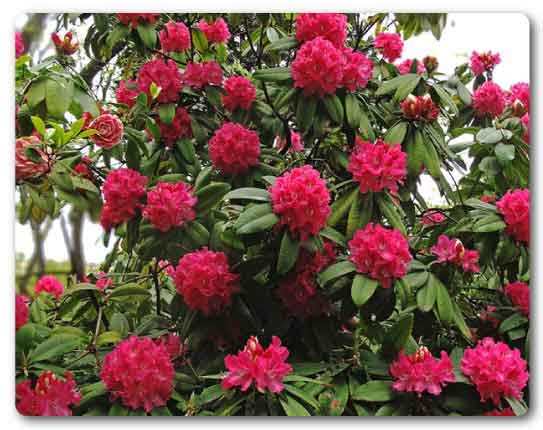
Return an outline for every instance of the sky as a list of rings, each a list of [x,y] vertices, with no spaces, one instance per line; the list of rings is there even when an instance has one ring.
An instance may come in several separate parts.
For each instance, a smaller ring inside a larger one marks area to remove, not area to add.
[[[438,58],[441,72],[448,74],[452,73],[457,65],[466,61],[473,50],[500,52],[502,62],[494,71],[494,81],[506,88],[517,82],[529,82],[530,74],[529,40],[530,32],[528,20],[523,14],[499,13],[453,13],[448,15],[448,22],[440,41],[436,40],[431,33],[425,33],[405,41],[404,52],[402,58],[422,58],[428,54]],[[101,237],[103,232],[101,227],[86,220],[84,230],[85,257],[88,263],[98,263],[103,260],[108,251],[102,244]],[[60,261],[68,260],[59,221],[55,220],[44,245],[45,254],[48,259]],[[28,258],[33,250],[32,236],[30,226],[15,223],[15,246],[17,252],[23,252]],[[422,179],[421,192],[432,204],[439,204],[441,200],[436,186],[430,178],[426,177]]]

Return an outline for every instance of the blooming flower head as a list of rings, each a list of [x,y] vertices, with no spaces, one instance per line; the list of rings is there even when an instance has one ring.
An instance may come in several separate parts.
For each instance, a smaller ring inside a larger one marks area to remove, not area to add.
[[[188,86],[195,89],[201,89],[207,85],[212,85],[219,86],[222,84],[223,74],[221,67],[216,61],[207,61],[206,62],[196,63],[190,62],[188,63],[182,76],[183,83]]]
[[[462,268],[466,272],[471,272],[476,273],[480,271],[478,264],[479,252],[475,250],[470,250],[466,249],[460,240],[455,238],[450,238],[443,234],[438,237],[437,243],[431,248],[431,252],[437,257],[437,263],[446,263],[448,262],[456,265]]]
[[[526,143],[529,144],[530,140],[530,132],[529,134],[530,128],[530,117],[528,112],[521,117],[521,123],[522,123],[525,130],[525,132],[523,138]]]
[[[499,64],[501,61],[499,53],[492,53],[491,51],[480,53],[473,51],[470,58],[470,67],[474,75],[477,76],[481,75],[485,72],[489,72],[493,71],[494,67]]]
[[[401,109],[404,117],[409,120],[430,122],[436,120],[439,114],[439,109],[433,101],[430,95],[427,94],[423,96],[415,96],[411,94],[403,100],[400,104]]]
[[[171,21],[166,24],[164,29],[159,32],[160,45],[163,51],[168,52],[183,52],[190,48],[191,43],[191,39],[189,30],[185,24],[181,22],[175,22]]]
[[[374,46],[388,62],[393,62],[401,57],[404,43],[400,35],[396,33],[379,33],[375,39]]]
[[[232,76],[225,81],[224,86],[225,93],[222,98],[224,106],[226,109],[232,112],[238,108],[249,110],[256,97],[256,89],[249,79],[242,76]]]
[[[361,192],[366,193],[370,191],[378,192],[387,189],[394,192],[398,190],[398,184],[403,184],[407,174],[407,158],[400,145],[393,145],[384,143],[380,138],[373,144],[368,141],[364,141],[357,137],[356,140],[356,145],[349,159],[349,163],[347,169],[353,176],[354,180],[359,183]]]
[[[52,295],[58,300],[62,295],[64,291],[64,288],[62,284],[55,276],[49,275],[44,275],[39,279],[35,285],[34,290],[35,294],[38,295],[42,293],[46,293]]]
[[[506,99],[504,91],[502,90],[500,86],[491,81],[487,81],[477,88],[473,96],[473,106],[478,116],[489,116],[493,118],[501,115],[505,107],[505,103]]]
[[[405,60],[397,64],[396,66],[400,74],[402,75],[411,73],[411,71],[413,64],[414,60],[412,59],[405,59]],[[420,75],[422,75],[426,70],[426,69],[425,65],[421,62],[417,60],[416,73]]]
[[[496,204],[498,212],[502,215],[507,226],[505,232],[518,241],[528,244],[530,237],[530,191],[527,189],[518,189],[514,190],[509,190]]]
[[[301,43],[310,41],[318,37],[321,37],[329,41],[338,48],[344,47],[347,31],[347,19],[346,15],[338,13],[301,13],[296,18],[296,39]]]
[[[124,130],[123,122],[115,115],[106,113],[99,116],[90,123],[89,128],[94,129],[98,132],[89,138],[97,145],[105,149],[110,149],[119,143],[122,137]]]
[[[24,54],[25,50],[25,45],[23,37],[21,32],[15,32],[15,48],[16,58],[18,58]]]
[[[407,240],[398,229],[386,228],[379,224],[369,223],[362,229],[357,230],[352,239],[348,244],[350,253],[350,259],[356,267],[357,272],[367,275],[371,278],[378,281],[384,289],[392,286],[392,280],[401,278],[406,275],[408,267],[412,259],[409,249],[409,245]]]
[[[422,221],[421,221],[424,226],[431,226],[435,225],[440,224],[446,220],[446,216],[442,213],[440,211],[434,210],[429,210],[424,213],[422,217]]]
[[[137,81],[133,80],[121,80],[115,92],[115,94],[117,103],[121,103],[131,107],[136,103],[136,99],[140,92],[138,88]]]
[[[41,143],[40,139],[34,136],[17,138],[15,148],[15,166],[16,180],[18,181],[42,175],[50,171],[50,164],[46,155],[41,148],[42,143]],[[27,151],[31,151],[37,157],[30,158]]]
[[[16,294],[15,303],[16,330],[18,330],[28,322],[29,318],[29,299],[24,295],[20,294]]]
[[[132,336],[118,344],[113,351],[105,355],[100,376],[106,388],[111,394],[112,399],[120,399],[124,406],[135,410],[142,407],[147,413],[155,408],[164,406],[171,396],[173,389],[175,372],[168,351],[164,345],[155,343],[151,338]]]
[[[295,87],[303,89],[304,95],[308,96],[316,94],[320,97],[329,94],[334,94],[337,88],[343,86],[343,79],[345,63],[345,57],[342,50],[338,49],[329,41],[321,37],[318,37],[303,44],[297,52],[296,56],[292,64],[291,71]]]
[[[183,182],[174,183],[158,182],[155,188],[147,193],[147,203],[142,212],[144,218],[148,219],[154,227],[163,232],[170,230],[172,228],[181,226],[185,223],[194,219],[196,215],[194,209],[197,199],[192,193],[189,185]]]
[[[330,194],[326,186],[326,182],[320,176],[319,172],[308,164],[288,171],[276,179],[270,190],[273,212],[279,216],[279,224],[287,226],[292,235],[299,236],[301,240],[305,240],[309,237],[316,235],[325,225],[331,211],[330,204]]]
[[[174,60],[153,59],[144,64],[139,70],[137,80],[139,90],[146,93],[151,99],[151,92],[150,88],[153,83],[161,90],[157,98],[158,102],[165,103],[176,102],[179,98],[179,93],[182,88],[181,74]]]
[[[173,120],[170,124],[163,122],[158,118],[156,119],[156,123],[160,131],[160,136],[167,146],[171,146],[179,139],[192,137],[192,127],[191,118],[186,109],[182,107],[177,107],[175,113]]]
[[[274,393],[278,393],[284,390],[283,382],[283,378],[287,375],[292,372],[292,368],[286,361],[289,355],[288,349],[282,345],[279,337],[273,336],[272,341],[268,348],[264,349],[256,337],[251,337],[247,342],[245,348],[236,355],[227,355],[224,360],[228,372],[222,381],[222,385],[223,389],[231,389],[237,386],[243,391],[247,391],[253,383],[258,391],[262,393],[268,391]]]
[[[520,117],[529,111],[530,107],[530,87],[528,83],[523,82],[519,82],[511,86],[509,92],[506,92],[507,102],[512,108],[515,115]]]
[[[73,36],[72,32],[68,32],[61,38],[58,33],[55,32],[51,34],[51,38],[57,52],[62,55],[73,55],[79,48],[79,43],[73,40]]]
[[[109,288],[113,287],[113,281],[105,272],[101,271],[99,271],[96,275],[97,280],[96,281],[96,286],[99,290],[103,291],[107,288]]]
[[[528,284],[520,281],[517,281],[512,283],[507,284],[504,288],[504,293],[518,310],[527,317],[529,317],[530,311],[530,290]]]
[[[365,54],[358,52],[346,47],[343,51],[345,61],[345,65],[343,72],[342,86],[352,92],[359,88],[365,88],[368,82],[371,78],[373,74],[373,63]]]
[[[526,361],[521,356],[520,352],[517,348],[512,349],[503,342],[496,342],[491,338],[487,337],[479,341],[475,347],[466,349],[461,360],[461,371],[472,381],[480,395],[482,401],[491,400],[497,407],[502,397],[520,398],[529,378]]]
[[[146,24],[144,23],[154,24],[161,14],[155,13],[117,13],[116,15],[118,19],[121,23],[125,25],[129,25],[133,28],[136,28],[140,24]]]
[[[71,373],[66,371],[63,379],[58,378],[52,371],[43,371],[38,378],[33,389],[30,380],[25,380],[17,384],[16,389],[16,405],[18,412],[25,416],[72,416],[71,406],[80,404],[81,396]]]
[[[231,295],[239,290],[238,283],[238,275],[231,272],[226,255],[222,252],[214,252],[204,248],[197,251],[185,254],[179,261],[174,276],[174,281],[177,291],[183,298],[188,307],[193,310],[198,310],[207,315],[215,315],[220,313],[231,304]]]
[[[236,123],[226,122],[217,130],[216,130],[208,145],[210,159],[214,167],[220,170],[225,174],[234,175],[246,172],[249,168],[258,164],[260,153],[260,141],[257,133],[242,126]]]
[[[288,152],[300,152],[304,150],[304,145],[301,134],[297,132],[291,130],[290,133],[291,145],[288,150]],[[287,144],[287,140],[277,135],[274,141],[274,146],[278,151],[282,151]]]
[[[449,383],[455,382],[455,377],[453,371],[453,365],[451,360],[445,351],[441,351],[440,358],[435,358],[426,347],[420,347],[413,355],[406,355],[402,350],[399,354],[397,359],[390,365],[390,373],[395,380],[392,386],[394,390],[406,392],[416,392],[419,396],[424,392],[434,395],[439,395],[443,387]]]
[[[200,20],[198,24],[198,28],[203,32],[207,39],[210,44],[217,43],[224,43],[228,41],[231,35],[228,26],[223,18],[219,18],[214,21],[209,22],[204,19]]]
[[[516,416],[512,409],[509,407],[500,410],[496,409],[484,413],[483,415],[486,416]]]

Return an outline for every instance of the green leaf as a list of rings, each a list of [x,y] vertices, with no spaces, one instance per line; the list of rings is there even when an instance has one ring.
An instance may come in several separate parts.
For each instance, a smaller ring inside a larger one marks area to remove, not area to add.
[[[243,235],[246,234],[251,234],[269,230],[280,220],[274,213],[268,213],[268,214],[247,223],[243,225],[236,230],[237,234]]]
[[[373,295],[379,285],[377,281],[368,278],[362,275],[358,274],[354,277],[351,289],[351,295],[353,302],[356,306],[360,307],[366,303]]]
[[[515,146],[510,144],[498,143],[495,148],[495,154],[498,162],[504,165],[514,160],[515,158]]]
[[[372,402],[386,402],[392,400],[394,397],[391,387],[393,382],[388,381],[384,381],[374,380],[360,386],[351,394],[351,398],[355,400],[365,401]]]
[[[26,93],[25,98],[30,108],[34,108],[36,106],[45,99],[46,91],[46,80],[44,79],[33,81]]]
[[[339,98],[335,95],[326,95],[322,100],[326,110],[331,119],[336,123],[341,125],[343,122],[344,113],[343,110],[343,106]]]
[[[256,70],[253,74],[253,78],[257,80],[272,82],[278,82],[285,81],[291,78],[291,72],[289,67],[277,67],[273,68],[269,68]]]
[[[433,309],[436,299],[437,291],[434,283],[428,283],[417,291],[417,296],[416,296],[418,308],[423,312],[428,312]],[[427,274],[425,275],[428,280],[428,272],[419,272]]]
[[[441,169],[440,167],[441,161],[438,155],[435,147],[432,141],[424,142],[422,134],[418,130],[415,134],[415,140],[419,142],[418,145],[424,148],[423,156],[423,160],[424,166],[428,169],[428,173],[434,178],[439,178],[441,175]]]
[[[184,226],[184,230],[188,236],[196,246],[200,247],[209,245],[210,234],[206,227],[200,223],[196,221],[192,221]]]
[[[139,36],[141,40],[146,47],[150,49],[154,49],[156,45],[157,39],[157,33],[153,25],[149,24],[139,24],[136,29]]]
[[[351,192],[347,192],[341,197],[333,203],[331,207],[331,211],[332,211],[327,223],[331,227],[333,227],[340,222],[343,217],[347,212],[350,208],[354,200],[358,196],[359,192],[359,188],[355,187]]]
[[[235,230],[239,229],[244,225],[250,222],[258,219],[273,212],[272,211],[271,204],[267,203],[262,204],[254,204],[249,206],[242,212],[233,226]]]
[[[51,78],[46,81],[46,93],[45,95],[47,110],[50,115],[60,119],[63,119],[71,104],[74,92],[74,86],[73,81],[56,77],[55,79]]]
[[[97,345],[100,346],[107,344],[115,344],[119,342],[122,338],[121,334],[116,331],[108,331],[101,333],[98,337],[96,341]]]
[[[205,388],[197,397],[197,404],[200,406],[210,403],[224,396],[225,392],[222,388],[220,384],[218,384]]]
[[[480,130],[476,135],[476,140],[481,143],[486,144],[492,144],[500,142],[503,138],[502,132],[498,130],[493,127],[488,127],[490,128],[485,128]]]
[[[411,289],[416,289],[425,285],[428,279],[429,273],[425,270],[414,272],[406,275],[401,279],[408,284]]]
[[[429,285],[436,290],[437,311],[439,315],[439,318],[442,322],[449,323],[453,322],[454,318],[454,311],[451,299],[449,294],[446,288],[436,276],[430,273],[428,284]]]
[[[223,198],[225,200],[237,200],[235,199],[244,200],[250,200],[268,202],[270,201],[270,195],[268,191],[264,189],[258,188],[238,188],[226,194]]]
[[[459,113],[458,108],[452,98],[446,90],[442,88],[439,84],[434,84],[433,87],[439,97],[444,105],[448,107],[453,115],[458,115]]]
[[[114,403],[110,409],[108,415],[111,416],[126,416],[129,414],[129,410],[118,403]]]
[[[203,53],[208,50],[208,41],[205,35],[200,30],[196,29],[195,29],[193,30],[192,31],[192,41],[194,45],[198,52]]]
[[[488,215],[478,219],[474,224],[472,230],[475,232],[482,233],[498,231],[501,231],[505,229],[506,225],[500,216],[494,213]]]
[[[213,182],[201,188],[194,192],[198,200],[195,208],[196,212],[199,216],[203,216],[219,203],[225,196],[231,188],[230,184],[226,183],[218,182]]]
[[[43,136],[45,136],[46,132],[45,124],[41,118],[37,116],[32,116],[31,119],[33,125],[36,130]]]
[[[287,416],[310,416],[310,413],[297,401],[293,397],[286,395],[286,401],[280,398],[280,402]]]
[[[470,93],[466,86],[464,85],[460,82],[458,82],[457,87],[457,92],[460,99],[466,106],[470,106],[472,102],[472,98]]]
[[[361,117],[362,113],[361,112],[360,103],[354,94],[348,93],[345,97],[345,111],[347,119],[349,126],[356,130],[360,127],[361,121]]]
[[[330,266],[318,275],[318,281],[321,286],[325,285],[328,282],[348,274],[357,271],[353,263],[349,261],[341,261]]]
[[[408,122],[403,121],[396,124],[391,128],[387,132],[384,137],[384,141],[387,143],[396,144],[401,144],[406,136],[408,127]]]
[[[510,397],[505,397],[505,399],[511,407],[516,416],[521,416],[525,415],[528,411],[528,408],[524,401]]]
[[[378,89],[374,95],[379,96],[385,95],[391,93],[395,91],[402,85],[420,78],[417,74],[406,74],[404,75],[398,76],[390,80],[383,82]]]
[[[296,116],[297,122],[299,126],[303,130],[309,130],[315,119],[317,108],[317,99],[314,97],[306,97],[299,94],[297,103]]]
[[[275,51],[283,51],[288,50],[294,48],[298,46],[298,42],[295,37],[291,36],[292,37],[286,37],[275,40],[265,47],[264,52]]]
[[[79,336],[67,334],[60,334],[51,337],[38,345],[29,355],[29,360],[33,362],[48,360],[57,357],[73,350],[82,343],[82,338]]]
[[[166,124],[171,124],[175,116],[176,106],[176,105],[172,103],[167,103],[169,104],[160,104],[158,108],[158,111],[161,122],[162,122]]]
[[[398,87],[394,95],[394,100],[399,101],[403,100],[410,94],[414,91],[420,81],[421,77],[417,74],[412,74],[402,75],[404,76],[408,76]]]
[[[471,198],[464,201],[465,205],[476,209],[480,209],[489,211],[496,212],[496,206],[482,201],[478,199],[474,198]]]
[[[123,299],[127,298],[129,299],[140,300],[146,298],[150,296],[150,291],[145,288],[139,286],[133,283],[122,286],[115,287],[111,293],[110,292],[109,298],[114,300],[117,299]]]
[[[524,325],[528,322],[528,319],[519,313],[515,313],[510,316],[501,322],[499,329],[499,334],[503,334],[509,331],[517,328]]]
[[[127,335],[130,329],[129,323],[126,317],[121,312],[117,312],[112,315],[110,322],[110,328],[115,331],[119,333],[123,338]]]
[[[406,228],[403,223],[397,208],[390,198],[387,194],[383,195],[380,195],[377,200],[379,208],[381,212],[388,221],[391,226],[399,230],[405,237],[407,234]]]
[[[344,235],[338,231],[331,227],[325,227],[325,228],[321,230],[319,234],[323,237],[330,240],[343,247],[345,247],[347,243]]]
[[[318,407],[318,403],[316,399],[311,395],[303,391],[295,386],[288,384],[284,384],[284,389],[288,392],[292,394],[302,400],[309,405],[315,409],[319,408]]]
[[[288,231],[289,230],[285,230],[282,237],[277,263],[277,273],[281,275],[287,273],[295,264],[297,260],[300,246],[300,242],[292,238]]]
[[[385,337],[384,344],[394,349],[395,353],[403,349],[404,349],[406,343],[411,335],[413,327],[414,319],[413,313],[409,313],[401,315],[397,321],[393,325],[387,333]]]

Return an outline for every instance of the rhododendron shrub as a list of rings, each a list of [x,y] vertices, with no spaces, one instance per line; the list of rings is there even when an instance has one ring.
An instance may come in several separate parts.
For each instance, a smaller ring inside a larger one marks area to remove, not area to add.
[[[43,53],[25,28],[15,35],[15,132],[14,149],[17,221],[30,226],[42,244],[33,260],[18,260],[15,298],[15,407],[24,415],[437,415],[523,415],[530,401],[529,379],[530,281],[529,84],[513,76],[504,82],[499,68],[513,61],[495,46],[484,47],[451,66],[449,60],[422,54],[416,60],[408,55],[412,38],[428,30],[438,38],[448,21],[445,14],[269,13],[265,14],[191,13],[48,14],[46,27],[59,33]],[[39,265],[40,253],[47,257],[52,242],[44,237],[52,220],[60,224],[70,260],[68,274]],[[86,265],[83,255],[103,255],[103,259]],[[84,220],[98,225],[93,230],[77,230]]]

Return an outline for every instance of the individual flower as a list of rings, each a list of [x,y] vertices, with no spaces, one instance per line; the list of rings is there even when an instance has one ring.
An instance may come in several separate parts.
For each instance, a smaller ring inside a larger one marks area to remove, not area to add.
[[[15,48],[16,58],[18,58],[24,54],[26,49],[22,33],[20,32],[15,32]]]
[[[160,260],[158,263],[158,267],[166,273],[166,275],[173,279],[175,273],[175,269],[174,265],[169,262],[169,260]]]
[[[90,136],[90,139],[97,145],[105,149],[110,149],[118,144],[122,137],[124,130],[123,122],[115,115],[106,113],[100,115],[90,123],[89,128],[94,129],[98,132]]]
[[[398,229],[390,228],[385,228],[379,224],[369,223],[362,229],[357,230],[354,235],[352,240],[348,243],[350,255],[350,259],[356,267],[357,272],[367,275],[371,278],[378,281],[383,288],[390,288],[394,279],[399,279],[406,275],[410,263],[412,259],[409,249],[409,245],[407,240]]]
[[[485,194],[480,197],[480,200],[485,203],[494,203],[496,200],[496,196],[493,194]]]
[[[530,140],[530,117],[528,112],[521,117],[521,122],[524,128],[525,132],[523,136],[524,141],[528,144],[529,144]]]
[[[190,309],[201,311],[205,316],[219,314],[231,304],[231,295],[239,290],[238,283],[238,275],[231,272],[226,255],[222,252],[214,252],[204,248],[197,251],[185,254],[179,261],[174,276],[174,282],[178,293],[182,296],[184,301]]]
[[[136,80],[121,80],[115,92],[115,94],[117,103],[121,103],[126,105],[129,107],[133,107],[136,102],[136,98],[140,93]]]
[[[58,378],[53,372],[47,370],[42,372],[38,378],[33,389],[30,380],[24,380],[16,385],[16,407],[20,414],[27,416],[72,416],[71,406],[76,406],[80,403],[81,395],[78,390],[73,376],[70,372],[66,372],[63,379]]]
[[[312,253],[304,249],[301,250],[294,269],[285,279],[281,281],[277,290],[276,294],[290,315],[302,320],[309,317],[323,315],[330,311],[330,302],[322,295],[316,282],[316,275],[336,260],[336,250],[332,243],[326,242],[323,247],[322,251],[318,251]]]
[[[405,59],[405,60],[397,64],[396,66],[398,70],[401,75],[412,73],[413,72],[411,72],[414,60],[412,59]],[[416,70],[415,73],[422,75],[426,70],[426,68],[424,64],[417,60]]]
[[[109,288],[113,287],[113,281],[105,272],[101,271],[99,271],[96,275],[97,280],[95,284],[97,288],[101,291],[103,291],[107,288]]]
[[[503,217],[506,224],[506,233],[518,241],[528,244],[530,237],[530,191],[527,189],[508,190],[501,199],[497,201],[496,206],[498,211]]]
[[[113,400],[120,399],[124,406],[133,409],[143,408],[148,413],[155,408],[165,406],[173,391],[175,372],[168,351],[164,345],[155,343],[151,338],[131,336],[118,344],[113,351],[105,356],[100,373],[100,377],[106,388],[111,394]]]
[[[495,66],[501,63],[501,61],[499,53],[492,53],[491,51],[480,53],[473,51],[470,58],[470,67],[474,75],[477,76],[481,75],[485,72],[492,72]]]
[[[210,159],[214,167],[220,170],[225,174],[234,175],[248,171],[250,167],[258,165],[260,153],[260,141],[257,133],[244,127],[238,123],[227,122],[220,127],[209,141],[208,147]]]
[[[38,295],[42,293],[46,293],[51,295],[55,297],[58,301],[64,292],[64,288],[62,284],[55,276],[49,275],[45,275],[40,278],[35,285],[34,290],[34,294]]]
[[[361,192],[366,193],[370,191],[379,192],[386,189],[393,192],[398,191],[398,184],[403,184],[407,174],[407,158],[405,153],[401,150],[401,146],[388,144],[379,139],[373,144],[368,141],[364,141],[357,137],[356,140],[356,145],[349,159],[349,163],[347,169],[353,176],[354,180],[359,183]]]
[[[204,62],[198,63],[189,62],[186,67],[182,77],[183,84],[195,89],[201,89],[208,85],[221,86],[223,78],[223,73],[220,65],[214,61],[208,61]]]
[[[18,330],[28,322],[29,318],[29,299],[24,295],[20,294],[16,294],[15,303],[16,330]]]
[[[40,139],[34,136],[17,138],[15,148],[15,166],[16,180],[18,181],[40,176],[50,171],[50,164],[47,156],[41,148],[42,143],[41,143]],[[33,158],[30,154],[34,154]]]
[[[483,415],[486,416],[516,416],[512,409],[509,407],[500,410],[496,409],[484,413]]]
[[[189,49],[191,45],[191,40],[190,31],[184,23],[170,21],[165,25],[164,29],[159,32],[160,45],[163,51],[168,52],[183,52]]]
[[[425,67],[426,71],[430,74],[437,70],[438,66],[439,68],[439,63],[437,58],[433,56],[425,56],[422,61]]]
[[[172,228],[181,226],[188,221],[192,221],[195,217],[194,205],[196,205],[197,199],[193,194],[189,185],[183,182],[174,183],[158,182],[155,188],[147,193],[147,202],[142,212],[143,217],[149,220],[154,227],[163,232],[169,231]]]
[[[222,387],[227,390],[239,386],[242,391],[247,391],[253,383],[257,390],[262,393],[268,391],[274,393],[278,393],[284,390],[283,380],[285,376],[292,372],[292,368],[286,361],[289,355],[288,349],[281,345],[281,340],[277,337],[273,335],[271,344],[265,350],[256,337],[250,337],[243,350],[239,351],[237,355],[227,355],[224,360],[225,366],[228,372],[222,381]]]
[[[337,88],[343,86],[343,79],[345,63],[345,57],[342,50],[337,49],[332,43],[322,37],[318,37],[308,42],[304,43],[297,53],[291,68],[292,77],[296,88],[302,88],[305,96],[310,96],[315,94],[322,97],[328,94],[334,94]]]
[[[289,148],[288,147],[288,152],[300,152],[304,150],[304,145],[301,134],[297,132],[290,130],[290,136],[291,144]],[[287,139],[280,136],[276,136],[274,140],[274,147],[279,151],[283,150],[287,144]]]
[[[80,159],[82,160],[76,164],[73,168],[74,173],[78,176],[88,179],[92,181],[94,180],[94,176],[92,171],[90,167],[92,163],[92,161],[88,156],[84,156]]]
[[[512,349],[503,342],[496,342],[491,338],[487,337],[479,341],[475,347],[466,349],[461,360],[461,370],[475,386],[480,395],[482,403],[490,399],[497,407],[502,397],[510,397],[518,399],[522,396],[522,392],[528,381],[527,363],[521,356],[520,352],[517,348]]]
[[[437,225],[442,223],[446,220],[446,216],[441,212],[436,210],[429,210],[424,213],[421,221],[424,226],[432,226]]]
[[[527,317],[529,317],[530,311],[530,290],[528,285],[525,282],[518,281],[507,284],[504,288],[504,293],[518,310]]]
[[[159,103],[167,103],[176,102],[179,98],[179,94],[182,88],[181,74],[174,60],[169,59],[165,61],[162,59],[153,59],[144,64],[139,70],[137,80],[139,90],[146,93],[150,100],[151,96],[151,87],[153,83],[161,90],[157,98]]]
[[[278,178],[270,188],[273,213],[279,216],[279,224],[287,226],[291,234],[299,237],[302,241],[317,234],[324,227],[331,212],[330,203],[330,195],[325,182],[320,176],[319,171],[308,165],[289,170]]]
[[[160,131],[160,137],[166,144],[166,145],[171,147],[177,140],[185,138],[192,138],[192,124],[190,115],[184,107],[177,107],[175,113],[173,120],[170,124],[163,122],[158,118],[156,119],[156,123]]]
[[[434,357],[426,347],[421,347],[413,354],[407,355],[401,350],[398,357],[390,366],[390,373],[394,380],[392,387],[395,391],[406,392],[416,392],[420,397],[424,391],[433,395],[439,395],[443,387],[450,383],[455,382],[455,377],[453,371],[453,365],[451,360],[445,351],[441,351],[439,359]]]
[[[297,15],[296,20],[296,39],[301,43],[307,42],[319,37],[326,39],[338,48],[342,48],[345,44],[347,33],[347,15],[338,13],[302,13]]]
[[[140,24],[144,24],[148,23],[153,25],[161,15],[158,13],[117,13],[116,15],[118,20],[125,25],[129,25],[133,28],[135,28]]]
[[[228,41],[231,35],[227,25],[223,18],[219,18],[214,21],[210,22],[204,19],[200,20],[198,24],[198,28],[203,32],[207,39],[210,44],[217,43],[224,43]]]
[[[79,43],[73,40],[73,36],[72,32],[67,32],[62,39],[57,32],[51,33],[51,39],[53,43],[58,54],[63,55],[73,55],[79,48]]]
[[[365,88],[368,82],[371,78],[373,74],[373,62],[364,54],[353,50],[349,48],[345,48],[343,51],[345,61],[345,65],[343,71],[342,86],[352,92],[359,88]]]
[[[430,122],[436,120],[439,114],[439,109],[433,101],[429,94],[422,96],[415,96],[410,94],[400,103],[400,107],[405,118],[409,120]]]
[[[437,263],[452,263],[462,268],[466,272],[471,272],[476,273],[480,271],[478,263],[479,255],[479,251],[466,249],[460,240],[455,238],[450,238],[443,234],[439,236],[436,244],[432,246],[431,251],[437,258]]]
[[[401,57],[402,52],[404,43],[400,35],[396,33],[383,33],[378,34],[375,39],[374,46],[388,62],[393,62]]]
[[[248,110],[256,99],[256,89],[249,79],[242,76],[232,76],[225,81],[224,86],[225,93],[222,98],[223,104],[226,109],[232,112],[237,109],[240,108],[244,110]]]
[[[522,117],[524,114],[529,112],[530,108],[530,87],[528,83],[523,82],[519,82],[511,86],[509,92],[506,93],[507,102],[512,108],[516,116]]]
[[[505,94],[500,86],[491,81],[487,81],[477,88],[477,89],[473,95],[473,106],[478,116],[489,116],[493,118],[501,115],[505,107]]]

